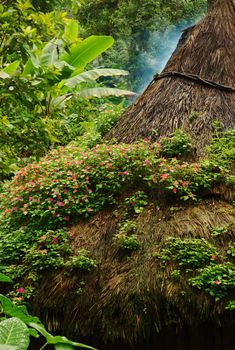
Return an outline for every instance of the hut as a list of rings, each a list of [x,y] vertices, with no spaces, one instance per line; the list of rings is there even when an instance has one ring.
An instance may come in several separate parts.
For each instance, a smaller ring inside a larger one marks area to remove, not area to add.
[[[219,122],[223,130],[234,127],[235,121],[235,65],[234,61],[235,47],[235,6],[232,0],[208,0],[208,13],[199,23],[185,30],[175,51],[160,74],[156,74],[152,81],[144,92],[124,113],[106,137],[108,139],[114,138],[119,142],[131,143],[144,137],[153,138],[156,133],[160,136],[171,135],[174,130],[181,128],[190,134],[198,154],[203,154],[203,148],[211,139],[214,121]]]
[[[231,202],[234,198],[234,190],[227,197],[223,194],[224,188],[216,189],[200,202],[184,206],[178,203],[169,203],[163,198],[158,198],[157,205],[154,198],[135,220],[135,231],[140,243],[139,249],[128,254],[123,252],[114,244],[113,238],[120,228],[124,193],[114,214],[112,207],[102,211],[87,221],[81,221],[72,227],[72,243],[74,251],[86,248],[99,264],[96,268],[86,274],[79,272],[68,275],[52,271],[43,278],[33,302],[33,309],[53,332],[61,331],[71,338],[87,341],[101,349],[114,350],[150,349],[169,350],[233,350],[235,341],[234,336],[234,312],[224,309],[224,302],[216,302],[213,298],[188,282],[189,267],[181,273],[175,265],[174,259],[164,266],[158,258],[164,252],[169,252],[169,236],[175,242],[181,241],[199,244],[202,250],[207,249],[212,244],[216,244],[220,256],[224,256],[235,236],[234,224],[235,210]],[[132,143],[145,137],[152,139],[156,130],[160,136],[171,135],[176,129],[181,128],[190,134],[198,157],[204,153],[204,147],[211,139],[214,121],[219,122],[222,130],[235,127],[235,6],[232,0],[208,0],[208,13],[198,24],[184,31],[177,47],[162,73],[155,76],[145,91],[126,111],[110,132],[106,136],[107,141],[114,138],[119,142]],[[212,233],[222,227],[226,228],[223,234],[216,240]],[[211,259],[220,259],[212,254]],[[215,285],[223,282],[215,280]]]

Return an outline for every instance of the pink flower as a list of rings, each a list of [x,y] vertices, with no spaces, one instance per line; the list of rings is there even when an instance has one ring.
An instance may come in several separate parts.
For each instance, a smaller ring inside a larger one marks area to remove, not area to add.
[[[56,202],[57,206],[61,207],[65,204],[62,202],[57,202],[57,204]]]
[[[176,187],[175,189],[174,187],[172,190],[173,193],[176,193],[177,191]]]
[[[185,181],[181,180],[181,184],[183,187],[187,186],[187,183]]]
[[[162,181],[165,181],[169,175],[168,173],[164,173],[160,175],[162,176],[161,177]]]
[[[125,171],[124,170],[123,175],[129,175],[129,172]]]
[[[150,163],[149,159],[146,159],[144,162],[146,165]]]
[[[31,197],[29,197],[29,201],[32,201],[34,199]]]
[[[218,279],[217,279],[214,281],[216,285],[219,285],[220,283]]]
[[[57,244],[57,237],[53,237],[53,244]]]
[[[17,292],[20,293],[24,293],[24,290],[26,290],[22,287],[21,287],[17,289]]]
[[[69,221],[70,220],[69,216],[64,216],[64,221]]]
[[[52,198],[49,199],[51,203],[52,202],[55,200]]]

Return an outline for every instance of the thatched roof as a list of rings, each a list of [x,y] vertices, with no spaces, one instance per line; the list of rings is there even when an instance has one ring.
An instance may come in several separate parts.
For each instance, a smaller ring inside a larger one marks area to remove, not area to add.
[[[235,210],[233,206],[222,200],[212,200],[192,206],[179,207],[173,215],[167,207],[156,208],[156,204],[151,203],[137,219],[137,234],[140,241],[140,249],[128,255],[122,255],[112,239],[117,231],[120,218],[114,215],[111,210],[102,211],[88,222],[80,222],[72,228],[73,248],[75,252],[80,249],[88,249],[93,257],[99,262],[98,267],[86,274],[77,271],[70,275],[55,271],[45,275],[35,297],[34,310],[51,330],[56,332],[60,331],[76,339],[87,336],[91,339],[102,340],[102,350],[106,341],[111,343],[117,341],[133,344],[128,349],[136,348],[134,344],[145,338],[145,341],[165,329],[172,327],[179,330],[185,325],[195,327],[199,324],[208,321],[228,324],[225,318],[232,325],[232,314],[224,312],[223,302],[214,303],[212,299],[204,293],[190,286],[183,275],[177,280],[172,280],[171,274],[176,266],[170,264],[167,268],[162,268],[159,260],[153,255],[163,247],[169,235],[182,238],[203,238],[211,242],[215,242],[211,233],[213,228],[231,223],[235,218]],[[235,230],[233,229],[226,235],[221,237],[220,246],[221,254],[227,249],[228,243],[235,240]],[[84,286],[80,288],[83,280]]]
[[[170,135],[176,128],[182,128],[190,133],[195,143],[195,147],[200,150],[210,140],[213,121],[220,121],[223,130],[235,126],[235,36],[235,6],[232,0],[208,0],[208,12],[204,19],[194,26],[185,30],[175,51],[160,76],[156,76],[144,92],[126,111],[108,135],[107,139],[115,138],[119,141],[130,143],[145,137],[151,138],[152,130],[157,130],[158,135]]]

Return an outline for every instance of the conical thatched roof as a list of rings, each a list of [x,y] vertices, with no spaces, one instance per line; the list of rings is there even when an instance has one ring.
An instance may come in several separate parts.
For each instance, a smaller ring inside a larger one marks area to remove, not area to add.
[[[235,123],[235,19],[235,6],[232,0],[209,0],[208,5],[208,12],[204,19],[194,26],[185,30],[175,51],[161,74],[156,76],[141,96],[127,110],[108,135],[107,139],[115,138],[119,141],[130,143],[145,137],[151,138],[152,130],[158,131],[158,135],[168,135],[178,128],[182,128],[190,133],[195,143],[195,147],[200,150],[209,140],[212,132],[212,121],[219,121],[223,129],[234,127]]]

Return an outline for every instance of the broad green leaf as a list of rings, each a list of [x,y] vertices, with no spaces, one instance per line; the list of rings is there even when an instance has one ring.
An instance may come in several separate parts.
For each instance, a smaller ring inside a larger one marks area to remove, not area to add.
[[[45,337],[48,344],[58,345],[69,345],[74,347],[78,347],[92,350],[96,350],[94,348],[84,344],[71,341],[65,337],[63,336],[54,336],[47,332],[44,327],[38,324],[33,323],[29,323],[29,326],[35,329]],[[63,349],[61,348],[60,348],[61,350]],[[65,348],[67,350],[68,348],[67,349]]]
[[[124,70],[114,69],[110,69],[106,68],[108,69],[95,69],[87,71],[67,79],[64,81],[64,85],[68,87],[73,88],[78,84],[82,82],[87,82],[97,80],[99,77],[104,76],[121,76],[128,75],[128,72]]]
[[[26,307],[24,306],[18,306],[14,304],[11,300],[3,295],[0,294],[0,302],[2,306],[2,310],[4,314],[10,317],[15,317],[19,318],[22,321],[27,324],[30,322],[40,323],[40,321],[37,317],[29,315]]]
[[[3,73],[4,72],[10,75],[14,75],[20,64],[20,61],[16,60],[18,61],[15,61],[13,62],[3,69]]]
[[[111,46],[113,45],[114,41],[113,37],[107,36],[91,36],[86,39],[77,45],[71,48],[69,53],[65,53],[61,56],[61,60],[65,61],[71,65],[77,68],[84,69],[86,65],[92,61],[105,51]]]
[[[84,89],[78,92],[77,95],[86,98],[96,97],[100,98],[108,96],[127,97],[132,97],[136,96],[136,94],[132,92],[124,90],[112,88],[98,87],[96,88],[94,88]]]
[[[30,339],[29,338],[29,331],[27,327],[24,322],[17,318],[10,318],[0,322],[0,344],[11,345],[15,345],[17,350],[26,350],[28,347]]]
[[[0,350],[17,350],[17,346],[9,345],[4,345],[0,344]]]
[[[32,328],[39,332],[41,334],[46,338],[47,342],[51,344],[51,342],[50,342],[53,338],[53,336],[48,332],[46,330],[43,325],[38,324],[33,322],[30,322],[28,325]]]
[[[65,28],[64,37],[66,39],[70,41],[71,42],[75,42],[77,40],[78,36],[78,22],[76,20],[72,19],[67,19],[67,24]]]
[[[10,278],[4,274],[0,273],[0,282],[12,282],[11,278]]]

